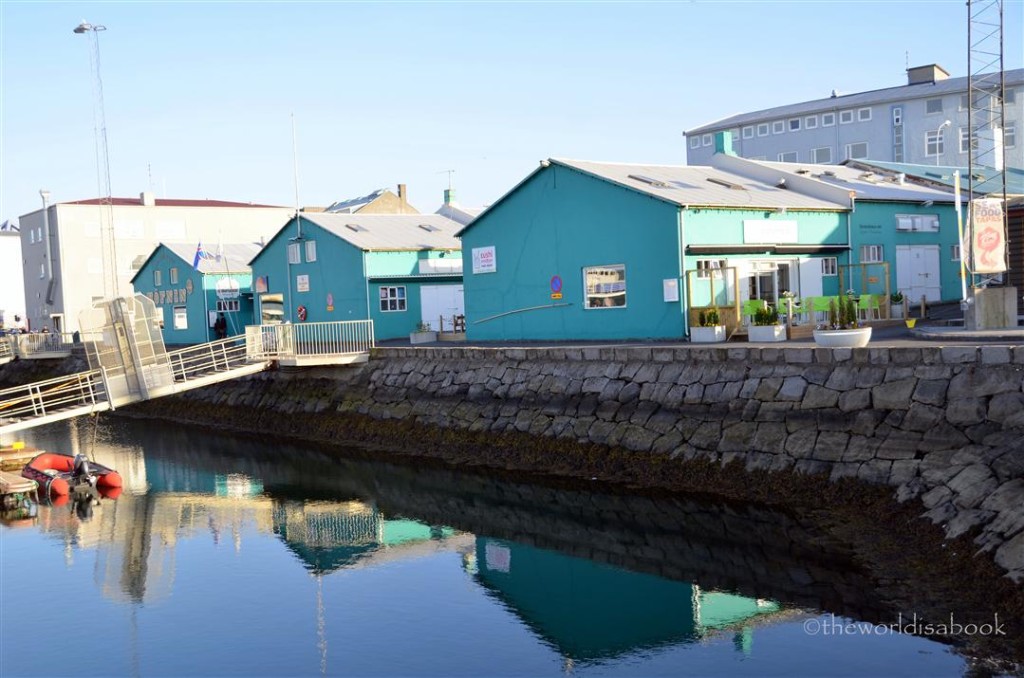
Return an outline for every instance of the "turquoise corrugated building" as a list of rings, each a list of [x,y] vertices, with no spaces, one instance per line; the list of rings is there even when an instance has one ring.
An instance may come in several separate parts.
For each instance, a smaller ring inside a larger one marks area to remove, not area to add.
[[[422,322],[439,331],[442,316],[449,331],[453,317],[463,315],[462,260],[456,232],[462,226],[441,215],[399,214],[349,214],[303,213],[286,224],[251,262],[258,316],[262,323],[343,321],[373,319],[376,340],[407,338]]]
[[[175,346],[198,344],[217,339],[213,326],[218,314],[223,313],[227,326],[227,336],[242,334],[246,325],[253,324],[252,274],[248,262],[261,249],[258,243],[235,243],[218,245],[209,249],[186,243],[161,243],[156,247],[131,280],[135,292],[148,296],[155,303],[163,322],[164,344]]]

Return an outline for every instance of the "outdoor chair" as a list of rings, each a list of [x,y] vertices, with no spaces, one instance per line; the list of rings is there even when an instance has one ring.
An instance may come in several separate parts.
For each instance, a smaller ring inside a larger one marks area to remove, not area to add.
[[[865,321],[874,319],[876,320],[881,319],[881,314],[879,300],[879,296],[871,294],[861,294],[858,300],[857,305],[858,315],[860,319]]]

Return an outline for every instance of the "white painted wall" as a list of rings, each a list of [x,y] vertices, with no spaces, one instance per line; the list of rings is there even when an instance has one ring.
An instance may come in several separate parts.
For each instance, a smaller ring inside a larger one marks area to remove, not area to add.
[[[15,231],[0,231],[0,309],[3,313],[4,328],[15,327],[19,325],[14,319],[14,315],[20,315],[24,324],[25,312],[25,299],[23,277],[21,247],[19,233]]]

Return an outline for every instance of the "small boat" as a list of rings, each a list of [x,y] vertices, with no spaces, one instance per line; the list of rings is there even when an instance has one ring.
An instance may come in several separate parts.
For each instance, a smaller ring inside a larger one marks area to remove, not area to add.
[[[37,482],[43,497],[52,495],[57,496],[67,495],[74,490],[80,488],[96,489],[105,496],[116,496],[120,494],[122,486],[122,477],[115,471],[97,463],[88,461],[83,453],[73,457],[68,455],[45,452],[33,458],[22,470],[23,477]]]

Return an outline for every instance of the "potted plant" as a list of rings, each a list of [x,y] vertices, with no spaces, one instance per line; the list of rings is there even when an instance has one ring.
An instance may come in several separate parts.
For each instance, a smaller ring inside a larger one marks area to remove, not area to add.
[[[753,324],[748,327],[748,340],[754,342],[778,342],[786,340],[786,328],[780,323],[778,314],[772,306],[768,305],[757,310],[753,317]]]
[[[851,294],[836,300],[829,300],[828,322],[814,330],[813,335],[816,344],[823,347],[842,348],[865,347],[870,340],[872,327],[859,327],[856,303]]]
[[[698,314],[698,326],[691,327],[690,334],[691,342],[702,343],[724,342],[726,339],[725,325],[721,324],[720,315],[717,307],[713,307],[706,309],[701,309]]]
[[[903,309],[904,296],[900,290],[890,295],[890,319],[896,319],[904,317],[904,307]]]
[[[432,329],[428,323],[419,322],[413,332],[410,333],[410,344],[419,344],[432,342],[436,342],[438,338],[438,333]]]

